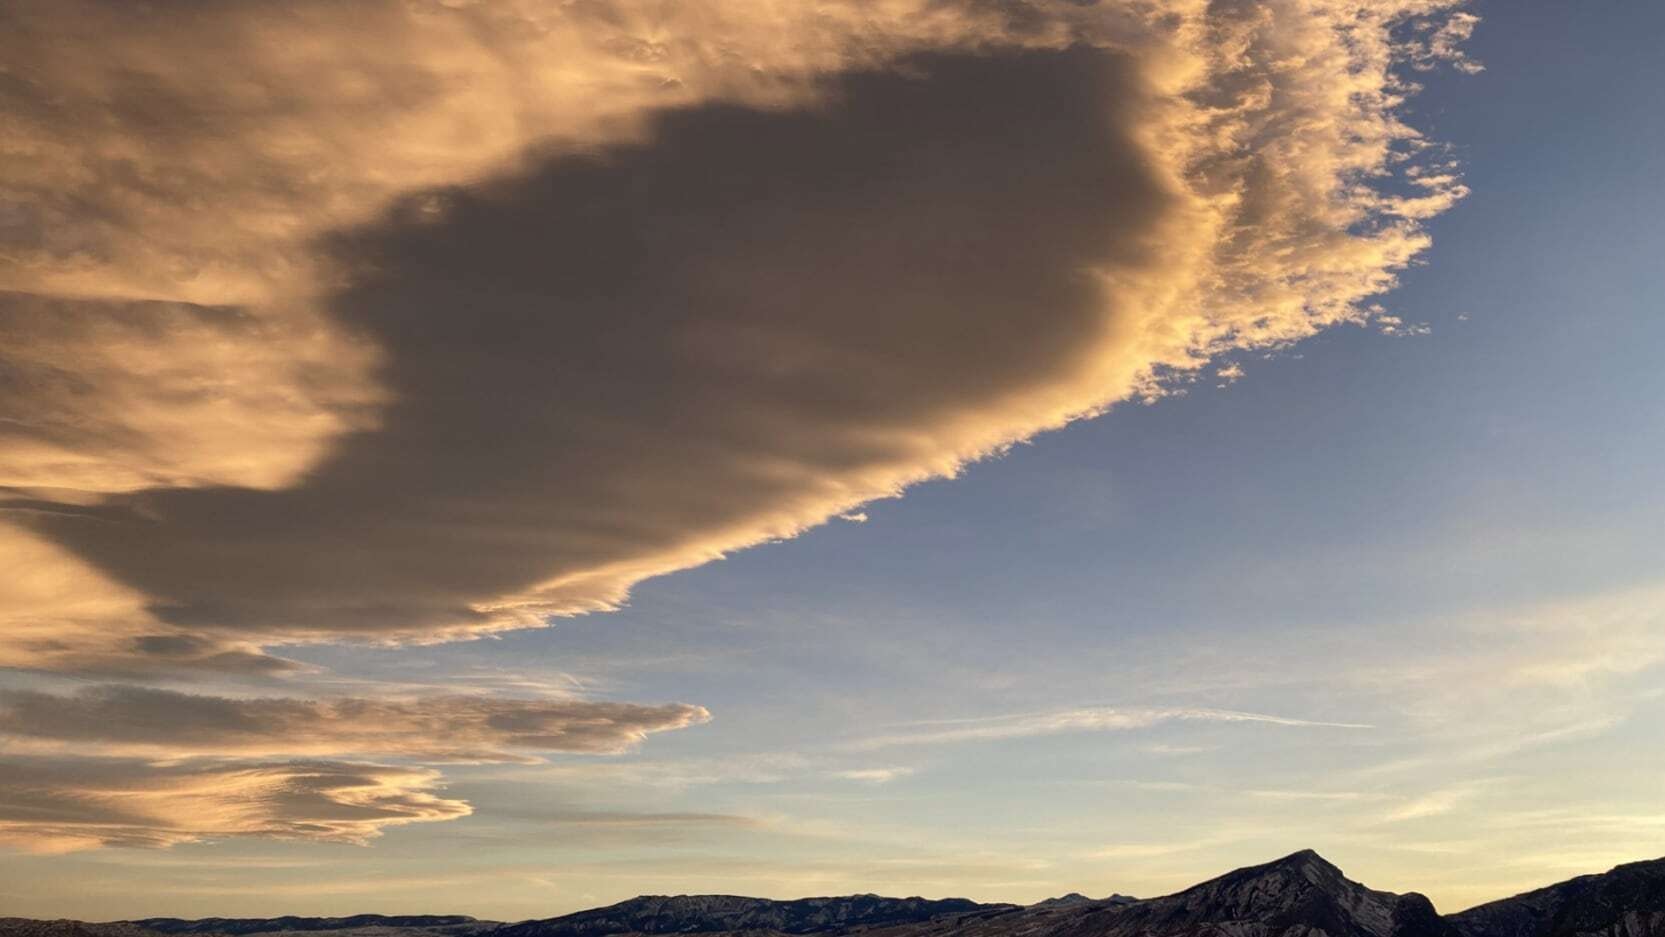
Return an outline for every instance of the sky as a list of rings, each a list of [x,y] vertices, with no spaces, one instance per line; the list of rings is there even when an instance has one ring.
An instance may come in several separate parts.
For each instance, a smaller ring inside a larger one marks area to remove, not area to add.
[[[1664,8],[1649,3],[1413,0],[854,2],[211,3],[25,2],[0,16],[0,557],[0,914],[90,919],[383,912],[540,918],[649,893],[952,895],[1022,903],[1071,891],[1152,895],[1309,846],[1374,888],[1424,891],[1444,912],[1665,851],[1665,554],[1663,341]]]

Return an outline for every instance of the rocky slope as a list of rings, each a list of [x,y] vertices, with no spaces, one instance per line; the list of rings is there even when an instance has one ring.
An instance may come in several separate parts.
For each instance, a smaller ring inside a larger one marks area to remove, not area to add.
[[[1427,899],[1418,893],[1400,894],[1372,890],[1345,877],[1340,870],[1309,849],[1264,865],[1241,869],[1170,896],[1135,903],[1115,913],[1104,933],[1109,937],[1174,937],[1197,934],[1218,934],[1233,937],[1299,937],[1319,933],[1334,937],[1455,937]]]
[[[1624,864],[1606,873],[1583,876],[1517,896],[1482,905],[1448,917],[1462,937],[1665,937],[1665,859]]]

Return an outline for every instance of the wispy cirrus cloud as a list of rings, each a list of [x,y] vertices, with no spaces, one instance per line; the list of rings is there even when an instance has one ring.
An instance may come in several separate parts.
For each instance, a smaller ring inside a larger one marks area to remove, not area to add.
[[[1181,855],[1219,847],[1239,841],[1244,836],[1229,834],[1169,842],[1144,842],[1111,844],[1086,852],[1085,858],[1099,860],[1137,861]]]
[[[1498,783],[1496,779],[1482,779],[1422,793],[1388,812],[1382,818],[1382,822],[1397,823],[1444,815],[1450,813]]]
[[[833,776],[837,778],[875,784],[885,784],[915,774],[915,768],[903,766],[888,767],[857,768],[834,771]]]
[[[1118,732],[1145,729],[1172,722],[1205,722],[1259,724],[1288,727],[1360,730],[1374,728],[1367,724],[1312,720],[1233,710],[1187,707],[1087,707],[1081,708],[990,717],[915,723],[903,731],[861,739],[851,743],[851,747],[861,749],[987,741],[1082,732]]]

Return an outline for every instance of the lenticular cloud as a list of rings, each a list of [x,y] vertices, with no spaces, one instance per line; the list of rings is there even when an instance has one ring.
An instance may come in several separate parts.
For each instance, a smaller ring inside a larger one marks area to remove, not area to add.
[[[1,542],[18,564],[0,590],[0,666],[121,675],[283,671],[269,647],[316,641],[432,641],[468,637],[617,605],[636,582],[804,529],[1123,400],[1156,397],[1224,351],[1275,346],[1378,314],[1371,303],[1428,243],[1423,224],[1464,194],[1456,169],[1399,116],[1417,71],[1454,59],[1472,19],[1444,0],[1334,0],[969,3],[555,3],[179,4],[26,0],[7,13],[0,49],[18,80],[0,89],[0,105],[15,119],[0,180],[0,365],[21,379],[0,409]]]

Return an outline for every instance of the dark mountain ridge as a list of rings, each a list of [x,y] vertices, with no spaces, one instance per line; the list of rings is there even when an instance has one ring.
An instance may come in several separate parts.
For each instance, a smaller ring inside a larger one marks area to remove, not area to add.
[[[874,937],[1320,937],[1457,937],[1424,896],[1374,891],[1344,877],[1340,870],[1308,849],[1266,864],[1239,869],[1168,896],[1130,902],[1116,897],[1105,900],[1036,905],[1003,913],[970,915],[911,927],[887,929]]]
[[[330,931],[376,927],[429,929],[436,928],[458,928],[464,930],[495,929],[499,922],[482,922],[472,917],[460,915],[411,915],[389,916],[373,914],[363,914],[346,917],[309,917],[285,916],[274,918],[207,918],[190,920],[173,918],[150,918],[126,922],[147,930],[165,934],[217,934],[238,937],[249,934]]]
[[[1340,870],[1309,849],[1273,862],[1237,870],[1173,895],[1134,903],[1115,913],[1102,933],[1109,935],[1185,935],[1218,931],[1237,937],[1297,937],[1319,931],[1331,937],[1455,937],[1426,897],[1416,893],[1400,894],[1372,890],[1345,877]]]
[[[1352,880],[1312,850],[1304,850],[1268,863],[1239,869],[1171,895],[1139,901],[1119,894],[1096,900],[1074,893],[1028,906],[982,904],[965,899],[887,898],[870,894],[780,901],[724,895],[642,896],[613,905],[548,919],[506,924],[453,915],[175,919],[161,918],[96,924],[0,918],[0,937],[251,937],[268,934],[327,934],[331,937],[612,937],[616,935],[727,934],[766,937],[861,934],[865,937],[1665,937],[1665,859],[1631,863],[1441,917],[1422,894],[1376,891]]]
[[[1665,858],[1621,865],[1606,873],[1582,876],[1507,899],[1484,904],[1449,917],[1464,937],[1665,937]]]

